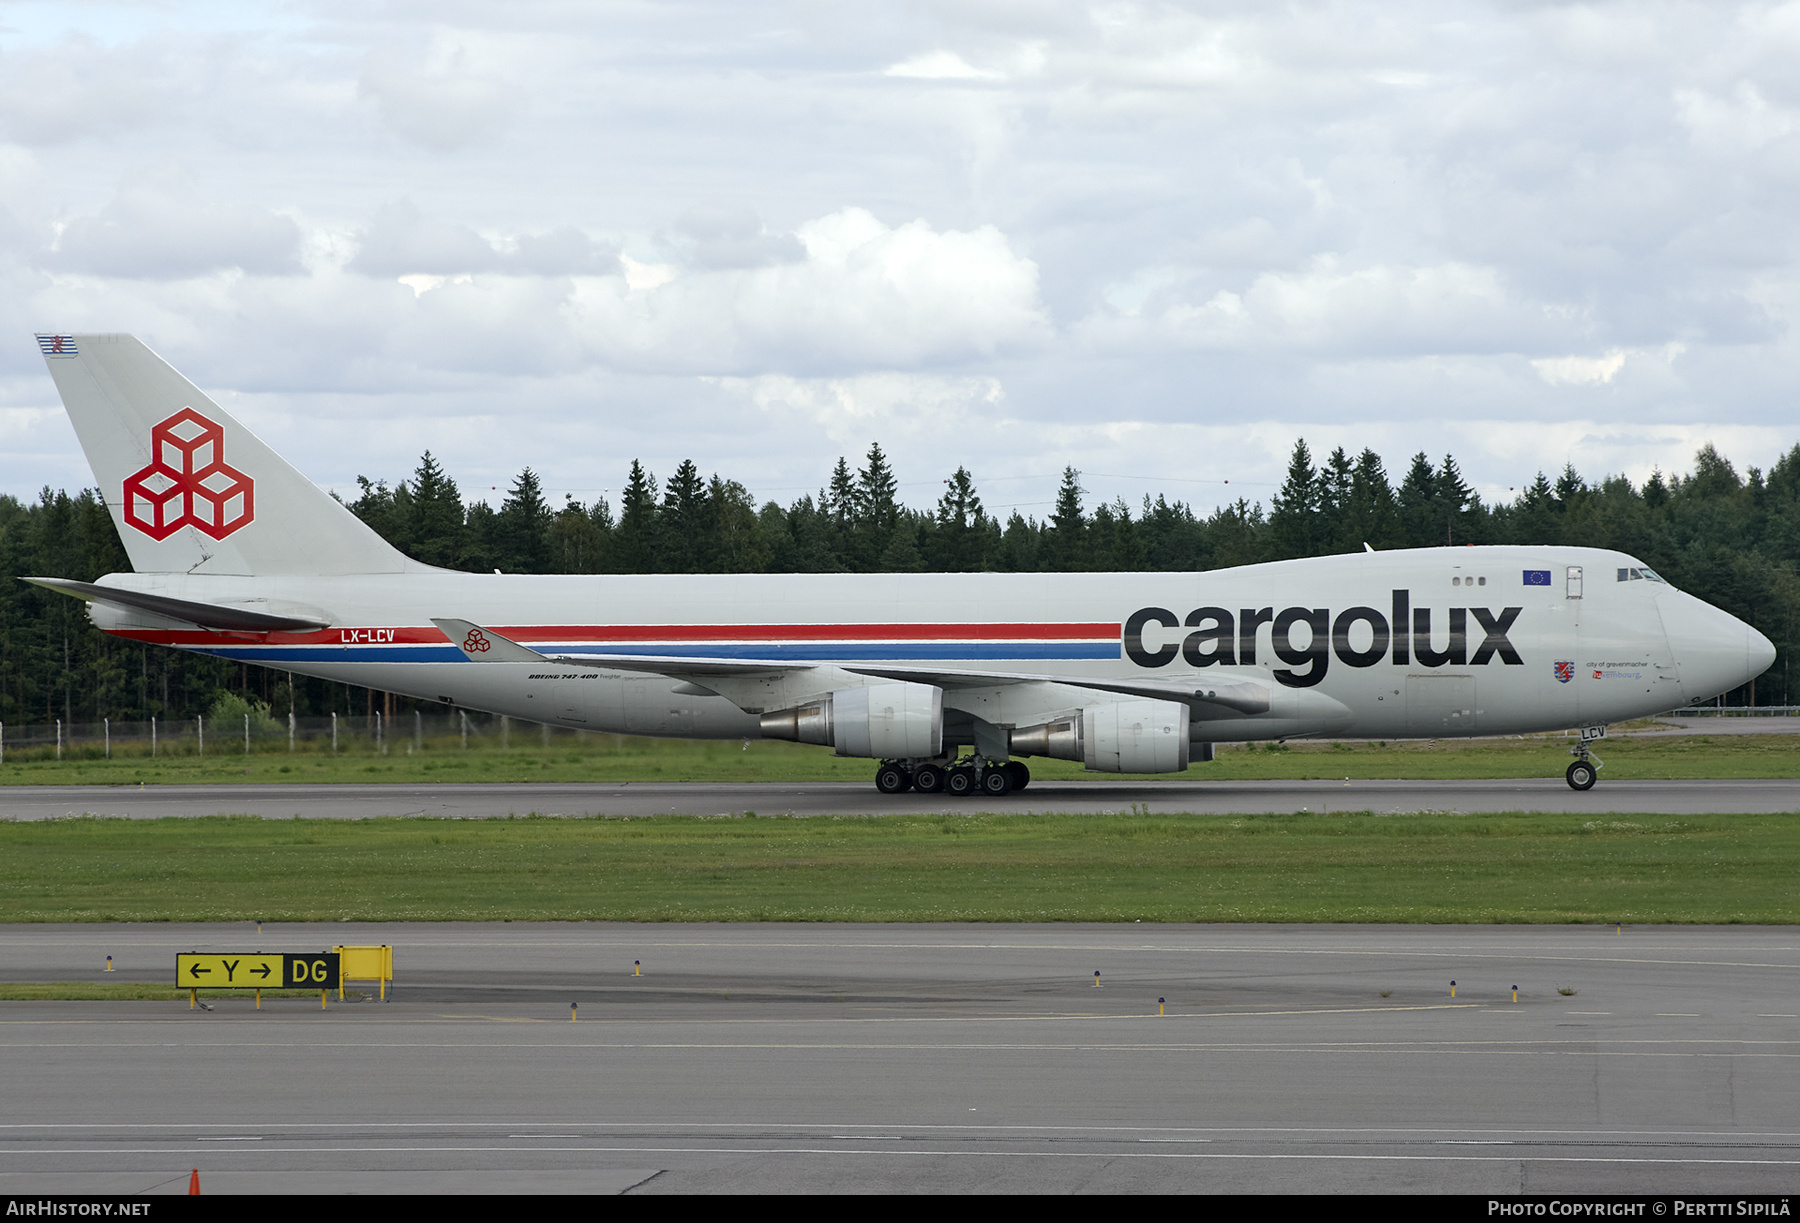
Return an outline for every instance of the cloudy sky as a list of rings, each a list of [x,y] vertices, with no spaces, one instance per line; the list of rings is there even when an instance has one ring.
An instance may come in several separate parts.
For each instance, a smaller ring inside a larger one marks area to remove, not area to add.
[[[1700,443],[1763,467],[1799,440],[1800,4],[1370,4],[888,3],[132,3],[0,1],[0,492],[92,481],[31,338],[33,330],[134,331],[328,488],[408,474],[429,447],[473,497],[497,497],[526,464],[556,497],[613,498],[634,456],[665,477],[685,456],[785,503],[878,440],[892,456],[910,502],[927,506],[958,463],[969,467],[989,505],[1044,515],[1064,464],[1098,497],[1164,492],[1205,510],[1238,495],[1267,499],[1294,443],[1377,449],[1397,476],[1413,452],[1452,453],[1488,499],[1569,461],[1587,475],[1686,469]]]

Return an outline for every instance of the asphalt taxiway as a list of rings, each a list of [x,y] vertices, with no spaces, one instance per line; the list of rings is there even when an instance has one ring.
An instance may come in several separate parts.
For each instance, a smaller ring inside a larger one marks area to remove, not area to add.
[[[182,1192],[194,1167],[208,1192],[411,1193],[853,1191],[1715,1192],[1786,1193],[1800,1180],[1800,932],[1787,928],[955,925],[656,925],[502,923],[266,926],[101,925],[0,927],[0,976],[12,980],[171,980],[176,952],[393,944],[398,988],[393,1002],[219,999],[205,1012],[181,1003],[0,1003],[0,1189],[12,1194]]]
[[[985,810],[1106,815],[1132,811],[1230,813],[1350,811],[1480,813],[1503,811],[1642,814],[1783,813],[1800,811],[1800,779],[1603,780],[1590,792],[1573,792],[1560,777],[1466,781],[1392,780],[1033,782],[1027,790],[999,799],[877,793],[871,783],[335,784],[104,786],[11,786],[0,788],[0,818],[32,820],[90,815],[141,819],[247,813],[268,818],[370,818],[387,817],[496,818],[510,815],[639,816],[660,814],[871,815]]]

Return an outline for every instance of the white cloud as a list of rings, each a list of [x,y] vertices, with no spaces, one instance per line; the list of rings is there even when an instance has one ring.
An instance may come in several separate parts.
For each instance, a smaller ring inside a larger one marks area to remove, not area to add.
[[[1682,343],[1670,343],[1657,352],[1647,352],[1640,350],[1611,349],[1597,357],[1570,356],[1534,359],[1530,363],[1544,381],[1551,385],[1594,385],[1611,383],[1630,358],[1635,362],[1651,361],[1660,362],[1664,367],[1672,366],[1676,357],[1687,349]]]
[[[119,47],[106,47],[92,37],[77,35],[50,46],[0,48],[0,130],[11,141],[38,146],[138,129],[164,118],[205,87],[214,74],[209,54],[219,46],[168,39],[138,41]]]
[[[506,127],[515,105],[516,88],[497,71],[481,62],[476,46],[439,33],[422,48],[384,48],[371,55],[358,85],[360,95],[374,100],[382,117],[404,138],[434,152],[449,152],[493,139]]]
[[[953,51],[939,49],[893,64],[884,71],[886,76],[927,80],[1003,80],[1006,74],[998,71],[976,68]]]
[[[300,226],[291,218],[254,205],[209,202],[192,174],[172,167],[126,177],[113,200],[93,214],[73,217],[62,228],[50,263],[61,269],[111,276],[164,279],[189,277],[229,269],[262,274],[299,273]]]
[[[805,257],[805,249],[793,234],[771,232],[754,210],[743,203],[712,202],[689,209],[676,221],[677,242],[686,247],[688,263],[710,269],[745,268],[795,262]]]
[[[726,390],[746,396],[762,411],[791,417],[817,428],[840,445],[852,445],[865,438],[897,438],[920,434],[940,435],[975,416],[993,424],[1005,396],[1000,380],[990,377],[949,377],[914,373],[884,372],[846,378],[803,379],[785,375],[711,379]]]
[[[627,288],[634,293],[646,292],[668,283],[676,278],[677,270],[673,265],[645,263],[622,255],[620,261],[623,267]]]
[[[1698,89],[1682,89],[1675,94],[1677,114],[1696,144],[1713,153],[1728,156],[1739,156],[1791,136],[1800,128],[1800,110],[1774,105],[1767,101],[1754,83],[1741,80],[1726,99]]]
[[[491,271],[519,275],[604,275],[619,271],[617,247],[596,241],[571,226],[548,232],[518,235],[509,240],[490,239],[469,226],[426,217],[409,198],[379,208],[372,224],[358,235],[358,250],[348,265],[351,270],[378,276],[451,275]]]
[[[1517,348],[1526,337],[1542,337],[1549,325],[1545,311],[1509,292],[1498,269],[1455,262],[1426,266],[1382,265],[1345,269],[1338,257],[1324,254],[1299,271],[1271,271],[1255,276],[1240,291],[1221,287],[1202,300],[1184,300],[1164,289],[1175,276],[1164,268],[1117,285],[1106,297],[1113,310],[1084,318],[1077,331],[1100,351],[1164,350],[1243,351],[1276,350],[1333,354],[1354,350],[1392,354],[1428,352],[1491,352]],[[1171,299],[1156,311],[1142,308],[1153,295]]]
[[[816,483],[856,429],[908,439],[915,474],[947,475],[946,441],[1011,479],[1054,478],[1062,463],[1177,482],[1185,470],[1228,463],[1235,490],[1279,473],[1296,432],[1397,456],[1455,449],[1471,479],[1674,456],[1704,427],[1743,465],[1768,461],[1766,428],[1790,436],[1800,367],[1800,233],[1793,224],[1800,6],[1761,3],[1546,6],[1459,0],[1433,5],[890,5],[857,11],[684,0],[640,6],[383,7],[328,1],[294,10],[124,9],[30,5],[30,31],[0,34],[0,332],[51,325],[135,330],[220,394],[255,392],[313,470],[410,471],[410,442],[469,422],[467,460],[515,472],[526,463],[610,470],[621,450]],[[0,384],[34,387],[20,406],[55,404],[30,345],[0,345]],[[12,417],[0,421],[4,487],[29,494],[39,485]],[[355,448],[311,417],[371,427]],[[168,165],[194,168],[186,186],[145,188]],[[1591,421],[1575,436],[1560,428],[1578,397]],[[1468,421],[1527,451],[1501,456]]]
[[[1013,253],[1004,235],[989,225],[972,231],[934,230],[922,219],[890,228],[864,209],[847,208],[801,225],[795,235],[806,257],[798,262],[746,269],[685,271],[637,265],[636,281],[582,280],[572,301],[580,332],[602,361],[630,368],[737,374],[784,370],[795,373],[917,366],[978,359],[1033,347],[1049,337],[1050,327],[1037,296],[1037,266]]]
[[[1600,357],[1594,358],[1575,356],[1535,359],[1530,362],[1545,382],[1552,384],[1584,384],[1609,383],[1624,365],[1626,355],[1623,350],[1613,349]]]

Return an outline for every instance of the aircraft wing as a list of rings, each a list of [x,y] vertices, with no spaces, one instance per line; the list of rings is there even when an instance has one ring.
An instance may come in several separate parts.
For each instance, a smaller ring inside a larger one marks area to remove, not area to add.
[[[1097,677],[1018,672],[978,671],[915,667],[832,664],[833,669],[882,679],[928,684],[947,689],[991,688],[1016,684],[1053,684],[1121,695],[1184,703],[1197,712],[1226,710],[1241,715],[1267,714],[1272,704],[1270,688],[1257,682],[1236,679],[1203,683],[1184,680],[1117,680]],[[813,664],[784,664],[765,661],[671,656],[541,653],[466,620],[433,618],[433,622],[473,661],[514,662],[544,662],[656,674],[704,686],[706,679],[799,672],[817,669]]]
[[[1253,681],[1236,680],[1202,683],[1186,680],[1118,680],[1099,677],[1025,673],[948,670],[908,667],[841,665],[842,670],[876,677],[931,684],[948,689],[987,687],[1024,683],[1047,683],[1187,704],[1191,707],[1211,705],[1248,715],[1267,713],[1272,705],[1269,688]]]

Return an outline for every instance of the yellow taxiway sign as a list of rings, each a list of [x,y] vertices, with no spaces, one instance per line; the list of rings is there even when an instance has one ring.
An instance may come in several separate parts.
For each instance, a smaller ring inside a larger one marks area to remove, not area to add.
[[[268,953],[227,952],[223,953],[180,953],[177,957],[177,986],[190,989],[243,988],[266,989],[289,988],[322,989],[338,987],[340,958],[336,953]]]

